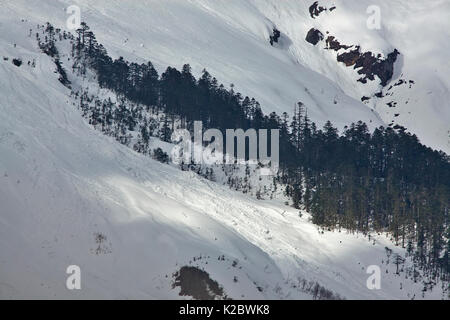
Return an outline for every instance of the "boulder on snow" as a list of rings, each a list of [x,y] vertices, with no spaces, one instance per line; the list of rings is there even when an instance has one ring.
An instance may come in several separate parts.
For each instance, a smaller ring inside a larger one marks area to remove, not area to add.
[[[20,67],[22,65],[22,61],[23,60],[19,59],[14,58],[12,61],[12,62],[15,66]]]
[[[315,19],[315,17],[319,16],[322,11],[328,10],[324,7],[320,6],[319,5],[318,1],[316,1],[309,7],[309,11],[311,16],[311,18]]]
[[[275,44],[273,43],[278,43],[279,38],[281,37],[281,33],[277,28],[273,28],[273,34],[270,36],[269,41],[272,46]]]
[[[323,40],[324,39],[324,35],[317,29],[313,28],[308,32],[305,40],[310,43],[314,45],[316,45],[318,42]]]

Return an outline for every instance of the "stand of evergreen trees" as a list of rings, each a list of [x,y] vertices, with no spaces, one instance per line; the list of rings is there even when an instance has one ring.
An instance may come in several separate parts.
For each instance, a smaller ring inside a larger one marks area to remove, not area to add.
[[[450,228],[449,221],[450,199],[450,157],[443,153],[435,151],[421,144],[416,136],[409,133],[403,128],[380,127],[371,133],[364,122],[353,123],[340,134],[329,120],[323,128],[319,128],[309,119],[305,106],[299,102],[291,119],[287,113],[264,115],[258,102],[235,92],[233,86],[228,90],[205,70],[198,80],[193,76],[189,65],[184,65],[181,71],[169,66],[160,77],[151,62],[144,64],[130,63],[121,58],[113,60],[102,45],[98,43],[87,25],[83,23],[72,42],[73,70],[82,75],[89,69],[95,71],[99,84],[134,102],[163,111],[165,115],[161,137],[168,142],[178,120],[183,128],[193,129],[193,121],[202,121],[204,129],[215,128],[224,130],[229,128],[280,129],[280,171],[277,180],[286,186],[286,192],[296,208],[304,208],[312,214],[313,222],[329,230],[344,228],[354,232],[389,232],[397,244],[407,248],[408,254],[414,257],[415,264],[431,279],[440,279],[448,284],[450,280]],[[114,119],[122,124],[124,131],[140,130],[142,139],[147,140],[153,128],[135,128],[137,115],[127,108],[111,110],[109,116],[99,107],[92,119],[96,125],[109,126]]]

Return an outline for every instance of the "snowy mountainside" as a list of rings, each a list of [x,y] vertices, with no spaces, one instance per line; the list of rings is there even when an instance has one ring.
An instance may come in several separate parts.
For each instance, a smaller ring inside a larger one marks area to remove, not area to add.
[[[341,128],[355,120],[363,119],[373,127],[383,123],[378,116],[354,98],[345,94],[338,85],[313,70],[296,62],[290,53],[271,47],[268,41],[274,25],[251,2],[187,1],[177,0],[173,1],[134,1],[131,6],[119,1],[104,2],[92,1],[25,2],[7,6],[7,15],[28,18],[31,10],[41,24],[51,20],[55,27],[65,29],[67,15],[63,9],[74,3],[80,6],[83,20],[94,30],[99,42],[104,43],[109,53],[115,58],[122,56],[129,61],[144,62],[150,60],[154,63],[160,73],[168,66],[180,67],[185,63],[190,63],[196,76],[205,68],[224,84],[234,84],[237,90],[243,94],[257,99],[266,112],[276,111],[280,114],[285,111],[291,113],[299,100],[308,105],[310,116],[320,124],[329,119]],[[333,103],[335,99],[341,102],[338,106]]]
[[[309,221],[309,214],[291,208],[278,200],[258,200],[201,178],[192,172],[184,172],[138,154],[96,131],[82,118],[68,89],[59,82],[53,61],[39,50],[33,37],[28,37],[29,29],[34,27],[33,22],[9,19],[11,29],[2,24],[0,45],[0,55],[9,59],[0,59],[0,155],[0,298],[179,298],[179,288],[173,288],[173,274],[186,265],[197,266],[205,271],[222,286],[227,296],[232,298],[309,299],[314,297],[311,288],[316,282],[336,296],[357,299],[422,299],[422,282],[414,283],[406,271],[397,275],[389,248],[405,257],[405,250],[394,246],[384,235],[374,235],[371,239],[355,234],[322,232]],[[78,264],[82,271],[82,291],[68,291],[65,286],[67,265]],[[368,290],[366,267],[378,264],[382,270],[382,290]],[[424,294],[425,298],[442,298],[439,285]],[[18,67],[11,62],[16,56],[24,62]],[[402,268],[408,269],[410,262],[407,258]]]
[[[449,2],[444,0],[423,1],[417,0],[374,1],[370,0],[318,1],[317,7],[334,8],[311,16],[310,8],[315,1],[234,0],[228,1],[204,0],[186,1],[182,0],[112,1],[79,0],[37,1],[5,1],[4,24],[11,17],[23,18],[38,23],[50,21],[57,27],[64,28],[68,16],[64,9],[75,3],[81,8],[82,19],[94,30],[100,43],[104,43],[112,57],[124,56],[128,60],[140,62],[151,60],[161,73],[168,65],[178,67],[189,62],[197,76],[204,67],[224,83],[234,84],[237,90],[260,101],[265,112],[292,113],[295,103],[301,101],[307,106],[311,118],[320,125],[329,119],[340,129],[354,121],[363,120],[372,128],[381,125],[402,125],[415,134],[428,146],[450,153],[449,126],[450,110],[448,106],[450,85],[449,68]],[[313,46],[304,39],[311,28],[316,28],[327,36],[333,36],[344,45],[360,47],[362,52],[368,52],[385,57],[396,48],[400,53],[394,65],[393,76],[384,89],[377,80],[363,84],[357,81],[360,77],[355,69],[335,60],[339,52],[325,49],[325,41]],[[381,29],[370,30],[366,25],[369,15],[366,10],[373,5],[380,7]],[[280,40],[272,46],[269,42],[274,28],[280,31]],[[387,89],[400,81],[414,81],[414,85],[402,85]]]
[[[173,288],[173,275],[184,265],[197,266],[205,271],[222,286],[227,296],[233,298],[307,299],[316,298],[311,289],[315,283],[341,297],[359,299],[398,299],[443,298],[439,285],[422,294],[423,283],[414,283],[408,271],[397,275],[392,253],[386,247],[405,257],[405,250],[397,247],[384,235],[374,235],[371,239],[355,234],[322,232],[309,221],[310,215],[287,206],[279,200],[260,201],[206,180],[190,172],[184,172],[142,156],[95,130],[82,118],[70,91],[59,82],[54,62],[37,48],[34,35],[28,36],[30,29],[53,18],[64,26],[65,14],[57,1],[29,3],[34,9],[27,13],[25,3],[11,1],[2,15],[0,30],[0,232],[0,298],[180,298],[178,287]],[[82,271],[82,291],[68,291],[65,286],[67,265],[78,264]],[[112,33],[111,53],[127,55],[134,60],[147,58],[131,51],[146,47],[121,43]],[[382,272],[381,290],[369,290],[366,286],[368,265],[380,265]],[[355,102],[350,107],[366,115],[365,106],[343,94],[344,99]],[[359,116],[350,109],[342,114],[342,123]],[[249,34],[244,27],[232,26],[232,35]],[[238,78],[235,74],[221,77],[226,70],[217,70],[217,75],[223,80]],[[266,56],[275,55],[274,61],[288,58],[284,54],[269,52]],[[111,7],[117,15],[122,4],[112,1]],[[105,5],[102,11],[90,10],[87,14],[109,14]],[[326,78],[322,75],[308,70],[321,83]],[[15,57],[23,60],[19,68],[11,62]],[[325,84],[340,93],[338,86],[329,81]],[[406,270],[412,266],[407,258],[402,267]],[[82,83],[80,79],[71,78],[75,86]],[[175,1],[168,5],[176,8],[181,5]],[[330,98],[329,107],[333,107],[334,93]],[[181,61],[201,65],[202,61]],[[296,73],[283,66],[288,75]],[[236,1],[236,12],[243,8]],[[160,59],[160,68],[166,66],[164,60]],[[261,100],[258,89],[254,95]],[[98,37],[107,37],[107,32]]]

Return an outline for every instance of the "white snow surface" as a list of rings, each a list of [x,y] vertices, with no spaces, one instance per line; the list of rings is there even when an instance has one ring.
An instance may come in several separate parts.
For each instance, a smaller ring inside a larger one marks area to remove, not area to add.
[[[376,125],[383,123],[376,113],[356,100],[361,89],[353,82],[357,77],[350,70],[335,66],[328,52],[323,53],[302,43],[301,30],[307,31],[311,23],[322,23],[325,27],[333,21],[311,20],[307,11],[308,1],[177,1],[0,1],[0,253],[0,298],[51,298],[158,299],[179,298],[179,288],[172,288],[172,274],[185,265],[199,266],[223,287],[228,296],[235,299],[311,299],[311,295],[296,288],[300,279],[314,281],[347,299],[420,299],[422,286],[395,274],[393,262],[386,266],[386,246],[403,255],[406,250],[396,247],[385,235],[375,235],[375,245],[364,236],[339,232],[320,232],[309,220],[309,214],[291,208],[276,200],[258,200],[201,178],[191,172],[183,172],[140,155],[91,128],[80,115],[69,95],[69,90],[58,82],[53,62],[36,48],[34,36],[28,37],[28,30],[37,23],[52,22],[55,26],[65,27],[65,7],[75,3],[82,8],[83,17],[112,56],[124,55],[129,60],[153,60],[161,71],[168,65],[180,66],[189,62],[198,73],[204,66],[222,82],[233,82],[241,93],[256,97],[268,111],[291,111],[294,102],[300,100],[309,106],[311,116],[319,122],[329,118],[339,125],[361,119]],[[411,129],[420,131],[425,142],[445,147],[439,135],[442,121],[449,118],[441,98],[448,95],[449,80],[443,69],[447,64],[444,50],[435,53],[424,44],[411,58],[424,62],[415,67],[407,59],[407,47],[415,45],[405,38],[403,43],[394,45],[405,55],[403,68],[424,82],[414,90],[426,112],[413,103],[408,105],[417,115]],[[77,264],[82,270],[82,290],[69,291],[66,287],[66,267]],[[366,268],[371,265],[380,265],[382,273],[381,290],[368,290]],[[267,39],[273,23],[292,40],[279,48],[270,47]],[[379,47],[388,38],[397,39],[389,32],[374,40],[365,38],[351,39],[368,48]],[[448,8],[448,2],[434,1],[437,6],[427,5],[423,12],[434,9],[433,21]],[[420,10],[420,1],[393,1],[405,12]],[[421,90],[438,77],[441,81],[431,94],[421,95]],[[363,4],[354,7],[337,0],[338,9],[354,11]],[[442,61],[441,67],[427,73],[419,70]],[[424,298],[442,298],[438,286]],[[19,68],[10,63],[13,57],[21,57],[25,63]],[[107,240],[96,244],[96,234],[102,234]],[[336,27],[335,33],[345,41],[344,31]],[[424,129],[426,125],[438,131],[435,135]],[[433,118],[431,124],[423,124],[426,115]],[[393,25],[394,30],[404,30],[404,24]],[[36,58],[36,69],[26,64]],[[432,56],[426,64],[422,58],[428,54]],[[390,9],[389,15],[400,14]],[[381,48],[388,52],[391,46]],[[226,261],[218,260],[224,254]]]
[[[372,128],[380,125],[399,124],[406,127],[430,147],[450,153],[450,90],[450,18],[450,2],[446,0],[351,0],[319,1],[319,5],[329,8],[334,5],[336,9],[331,12],[323,12],[315,19],[311,18],[307,8],[315,1],[278,0],[133,0],[2,0],[2,28],[8,28],[7,21],[21,18],[40,23],[49,22],[65,30],[68,17],[65,8],[75,4],[81,8],[81,19],[89,25],[113,57],[123,56],[128,60],[140,62],[151,60],[161,73],[168,65],[180,68],[184,63],[190,63],[196,76],[205,68],[226,85],[233,83],[238,91],[260,101],[265,112],[292,113],[295,103],[301,101],[307,105],[310,117],[320,125],[329,119],[340,129],[354,121],[363,120]],[[404,87],[396,88],[395,95],[380,99],[374,98],[365,105],[359,100],[364,96],[371,96],[380,91],[379,81],[362,84],[356,81],[359,77],[354,69],[336,61],[336,52],[324,49],[324,43],[313,46],[305,41],[306,34],[313,26],[334,36],[343,44],[360,45],[362,50],[385,56],[396,48],[401,52],[394,69],[393,83],[400,79],[412,80],[416,83],[409,91]],[[374,5],[381,9],[381,30],[369,30],[366,23],[368,17],[367,8]],[[268,40],[274,26],[283,33],[279,43],[272,47]],[[393,100],[397,102],[397,108],[388,108],[387,103]]]

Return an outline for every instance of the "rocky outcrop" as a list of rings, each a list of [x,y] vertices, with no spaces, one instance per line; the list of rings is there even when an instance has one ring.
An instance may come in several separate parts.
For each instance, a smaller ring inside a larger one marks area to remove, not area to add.
[[[22,61],[23,60],[19,59],[14,58],[12,61],[12,62],[15,66],[20,67],[22,65]]]
[[[309,11],[311,16],[311,18],[315,19],[315,17],[319,16],[321,12],[328,10],[324,7],[320,6],[319,5],[318,1],[316,1],[309,7]]]
[[[281,33],[278,29],[274,28],[273,27],[273,32],[269,39],[270,44],[271,44],[273,47],[274,43],[278,43],[279,38],[281,37]]]
[[[337,55],[337,61],[340,62],[344,63],[347,67],[355,65],[361,57],[361,54],[359,50],[359,47],[357,47],[357,49]]]
[[[375,74],[381,80],[381,84],[383,87],[386,86],[389,81],[392,78],[394,70],[394,65],[400,53],[394,48],[394,51],[388,54],[387,59],[382,59],[378,56],[376,56],[371,52],[360,53],[359,57],[355,59],[355,56],[346,57],[350,59],[343,61],[348,65],[354,65],[354,69],[359,69],[358,74],[364,75],[359,81],[366,84],[368,78],[371,81],[375,80]],[[342,55],[338,55],[338,60],[343,60]]]
[[[314,28],[313,28],[309,30],[306,37],[306,41],[314,45],[316,45],[318,42],[323,40],[324,39],[324,35],[318,30]]]
[[[209,274],[205,271],[198,269],[200,268],[189,266],[184,266],[172,276],[176,279],[171,287],[180,287],[180,296],[189,296],[197,300],[227,300],[229,299],[224,292],[223,288],[214,280],[210,278]]]
[[[326,40],[326,49],[337,51],[343,49],[348,51],[337,54],[337,61],[343,63],[348,67],[352,66],[356,69],[358,69],[358,74],[363,75],[358,81],[366,84],[368,80],[375,81],[375,74],[381,81],[381,85],[385,87],[393,75],[394,65],[400,52],[394,48],[394,51],[388,54],[387,58],[383,60],[380,54],[376,55],[369,51],[367,52],[362,52],[360,46],[346,45],[341,44],[334,36],[328,36]]]
[[[326,40],[326,48],[332,50],[337,51],[341,49],[348,49],[352,47],[350,46],[342,45],[339,41],[338,42],[334,36],[328,36]]]
[[[328,9],[325,7],[320,6],[318,1],[316,1],[309,7],[309,11],[311,18],[315,19],[317,17],[323,12],[325,11],[329,11],[331,12],[336,9],[336,6],[333,6]]]

